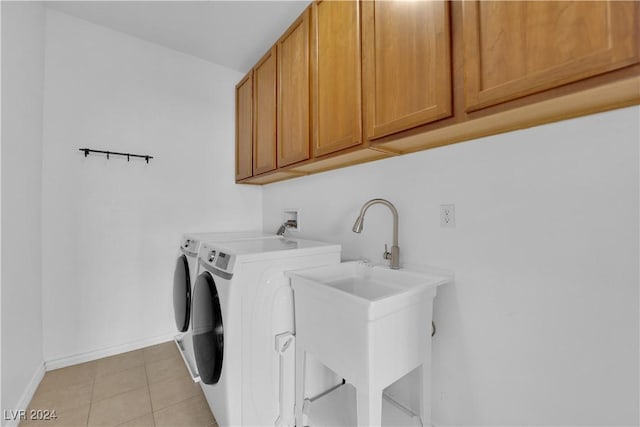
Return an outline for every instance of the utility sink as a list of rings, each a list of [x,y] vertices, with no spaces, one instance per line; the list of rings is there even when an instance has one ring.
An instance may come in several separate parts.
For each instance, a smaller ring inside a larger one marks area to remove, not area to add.
[[[420,394],[423,402],[422,414],[428,418],[431,333],[433,299],[438,286],[451,282],[451,277],[401,269],[395,270],[358,261],[287,272],[294,290],[296,341],[296,417],[300,425],[306,425],[302,414],[303,401],[313,396],[305,396],[305,361],[308,355],[332,370],[357,388],[357,426],[379,426],[381,421],[382,390],[400,378],[419,367],[425,385]]]
[[[437,286],[450,282],[451,278],[444,276],[427,274],[403,269],[395,270],[382,266],[374,265],[359,261],[353,261],[332,265],[288,272],[288,276],[294,279],[294,289],[308,291],[327,302],[336,304],[348,310],[354,315],[369,320],[374,320],[397,311],[407,306],[417,303],[416,295],[427,293],[434,297]]]

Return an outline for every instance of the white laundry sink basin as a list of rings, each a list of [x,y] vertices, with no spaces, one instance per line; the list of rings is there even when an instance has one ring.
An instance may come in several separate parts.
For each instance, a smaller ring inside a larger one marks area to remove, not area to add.
[[[416,295],[426,293],[433,297],[436,291],[437,286],[447,283],[452,279],[445,276],[433,275],[401,269],[393,270],[383,266],[373,265],[357,261],[290,272],[286,274],[293,279],[294,289],[312,293],[317,297],[336,307],[343,307],[354,315],[371,321],[397,311],[407,306],[417,303]]]
[[[304,426],[303,400],[312,397],[305,395],[306,370],[305,365],[308,356],[326,366],[355,387],[358,395],[357,413],[358,425],[380,426],[381,420],[382,390],[408,373],[421,366],[421,382],[427,385],[421,388],[425,409],[431,403],[428,389],[430,362],[432,309],[437,286],[451,282],[451,277],[416,272],[403,269],[397,270],[356,261],[288,272],[294,292],[296,341],[296,416]]]

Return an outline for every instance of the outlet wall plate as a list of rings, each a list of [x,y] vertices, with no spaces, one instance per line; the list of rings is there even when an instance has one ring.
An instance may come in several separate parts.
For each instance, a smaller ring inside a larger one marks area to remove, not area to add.
[[[455,204],[446,204],[444,205],[440,205],[440,228],[456,228],[455,208]]]

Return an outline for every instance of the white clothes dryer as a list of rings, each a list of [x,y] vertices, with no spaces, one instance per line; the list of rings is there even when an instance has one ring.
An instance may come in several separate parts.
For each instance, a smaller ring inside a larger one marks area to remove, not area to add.
[[[230,232],[187,233],[182,236],[179,253],[177,259],[174,274],[173,293],[174,317],[177,330],[181,333],[174,338],[186,366],[193,380],[198,382],[199,378],[196,367],[191,336],[191,326],[192,292],[197,272],[196,268],[198,251],[202,242],[221,242],[254,239],[280,239],[281,236],[254,231],[238,231]]]
[[[193,340],[196,363],[201,379],[201,385],[213,414],[220,426],[294,426],[295,352],[293,297],[289,279],[282,273],[287,270],[340,263],[340,245],[306,240],[282,238],[218,243],[202,243],[198,258],[198,276],[195,283],[193,299]]]

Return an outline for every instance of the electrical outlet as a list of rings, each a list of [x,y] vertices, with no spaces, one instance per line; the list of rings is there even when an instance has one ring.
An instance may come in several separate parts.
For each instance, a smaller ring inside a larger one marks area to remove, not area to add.
[[[455,217],[455,204],[448,204],[446,205],[440,205],[440,228],[455,228],[456,224]]]

